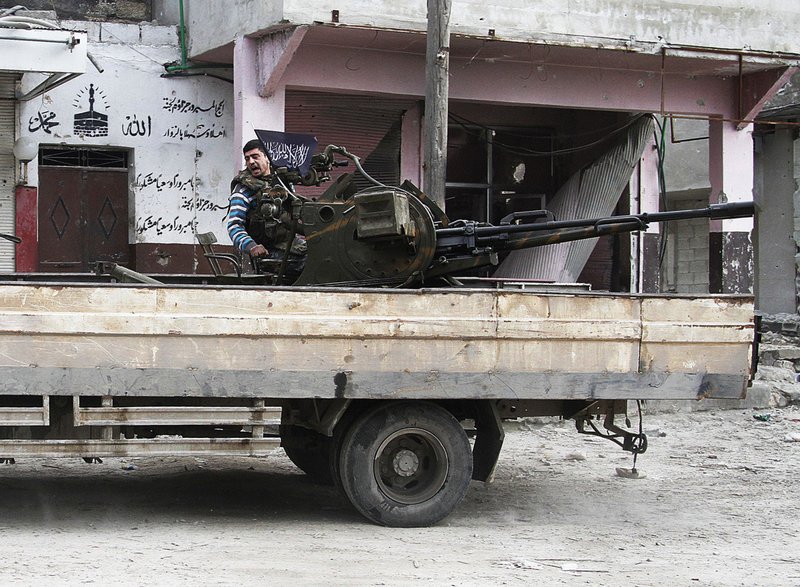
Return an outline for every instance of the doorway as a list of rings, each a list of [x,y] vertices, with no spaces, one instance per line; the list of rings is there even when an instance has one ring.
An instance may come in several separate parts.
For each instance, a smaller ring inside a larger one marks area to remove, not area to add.
[[[91,272],[96,261],[110,261],[125,266],[129,265],[131,255],[128,239],[128,200],[129,194],[128,151],[42,148],[39,158],[39,197],[38,216],[39,238],[39,272]]]

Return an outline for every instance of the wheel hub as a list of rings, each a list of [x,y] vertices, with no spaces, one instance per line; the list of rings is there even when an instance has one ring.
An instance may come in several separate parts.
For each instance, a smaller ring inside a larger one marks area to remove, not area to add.
[[[419,459],[415,453],[410,450],[402,449],[395,454],[392,462],[394,470],[397,474],[403,477],[408,477],[414,475],[418,469],[419,465]]]
[[[389,435],[381,444],[376,453],[373,467],[376,481],[381,492],[396,502],[408,505],[422,503],[430,499],[444,487],[449,468],[449,460],[445,449],[440,440],[430,431],[414,427],[409,427],[397,431]]]

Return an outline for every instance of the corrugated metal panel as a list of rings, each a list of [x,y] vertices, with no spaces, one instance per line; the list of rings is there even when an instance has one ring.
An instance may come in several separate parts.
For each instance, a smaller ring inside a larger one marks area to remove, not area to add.
[[[399,157],[400,153],[399,130],[403,113],[416,103],[411,100],[387,99],[369,96],[355,96],[325,93],[290,91],[286,95],[285,126],[287,132],[307,133],[315,135],[321,148],[329,144],[345,147],[349,152],[360,157],[365,170],[377,180],[394,185],[399,182]],[[320,188],[302,188],[302,194],[313,197],[323,192],[327,187],[324,183]],[[344,173],[356,171],[352,166],[338,169],[331,173],[332,179]]]
[[[20,74],[16,73],[0,72],[0,100],[15,100],[15,89],[16,81],[20,79]]]
[[[15,160],[13,154],[13,147],[15,136],[15,102],[14,98],[15,84],[19,74],[0,74],[0,232],[9,234],[13,234],[15,229],[15,209],[14,204],[15,182]],[[15,263],[14,250],[14,245],[5,239],[0,239],[0,272],[13,271]]]
[[[558,220],[585,219],[607,216],[612,214],[634,168],[641,156],[645,145],[653,133],[652,117],[643,116],[629,128],[626,141],[618,144],[592,164],[575,173],[559,191],[547,206]],[[511,252],[495,273],[494,277],[540,279],[558,282],[576,282],[598,239],[588,239]]]

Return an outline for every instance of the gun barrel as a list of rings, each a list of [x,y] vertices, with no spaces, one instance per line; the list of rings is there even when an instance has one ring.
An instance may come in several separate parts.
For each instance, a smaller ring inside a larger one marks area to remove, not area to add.
[[[503,241],[501,245],[495,248],[505,251],[516,250],[578,240],[589,239],[604,235],[637,231],[643,229],[639,222],[625,221],[621,222],[611,222],[596,226],[565,228],[543,234],[532,232],[521,234]]]
[[[640,214],[636,215],[574,220],[553,221],[505,226],[477,226],[472,229],[477,238],[524,233],[588,227],[592,228],[607,225],[626,223],[629,231],[644,229],[650,222],[663,222],[706,217],[714,219],[728,219],[754,216],[755,211],[754,202],[735,202],[737,203],[715,204],[705,208]],[[438,238],[468,234],[465,227],[437,229],[436,233]]]
[[[729,219],[755,216],[755,206],[753,201],[748,202],[740,202],[720,204],[713,204],[706,208],[674,211],[659,212],[639,215],[646,222],[661,222],[706,217],[713,219]]]

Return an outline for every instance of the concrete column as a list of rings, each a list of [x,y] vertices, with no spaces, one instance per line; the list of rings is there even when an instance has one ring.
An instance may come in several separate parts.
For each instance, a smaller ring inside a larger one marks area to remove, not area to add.
[[[631,254],[637,256],[633,263],[631,271],[631,291],[643,293],[655,293],[660,291],[659,264],[659,249],[661,226],[654,222],[643,233],[631,233]],[[652,139],[645,147],[638,165],[634,172],[630,186],[631,214],[659,212],[660,191],[658,176],[658,153],[655,143]]]
[[[735,124],[712,118],[709,122],[709,177],[711,188],[710,203],[751,201],[753,197],[754,167],[752,124],[737,131]],[[752,293],[753,281],[753,249],[750,237],[753,227],[752,218],[729,220],[712,220],[710,224],[709,247],[709,288],[711,293]]]
[[[793,140],[792,151],[792,173],[793,181],[790,185],[790,190],[793,194],[793,242],[795,254],[795,313],[800,313],[800,138]]]
[[[422,165],[422,133],[423,115],[421,105],[417,104],[414,108],[407,110],[403,115],[401,131],[400,176],[401,181],[408,180],[421,188],[423,180]]]
[[[285,130],[285,85],[279,83],[270,97],[259,96],[259,67],[258,50],[259,42],[271,42],[267,40],[261,41],[241,36],[236,38],[234,49],[234,145],[239,152],[246,142],[256,137],[254,130],[261,129],[281,131]],[[242,168],[243,164],[242,158],[238,156],[236,171]]]
[[[759,211],[756,223],[754,255],[756,272],[755,287],[756,308],[768,314],[795,313],[797,309],[798,250],[797,243],[800,239],[800,192],[797,188],[797,179],[800,174],[800,160],[798,156],[800,140],[793,140],[794,131],[790,129],[778,129],[757,139],[755,200]]]

